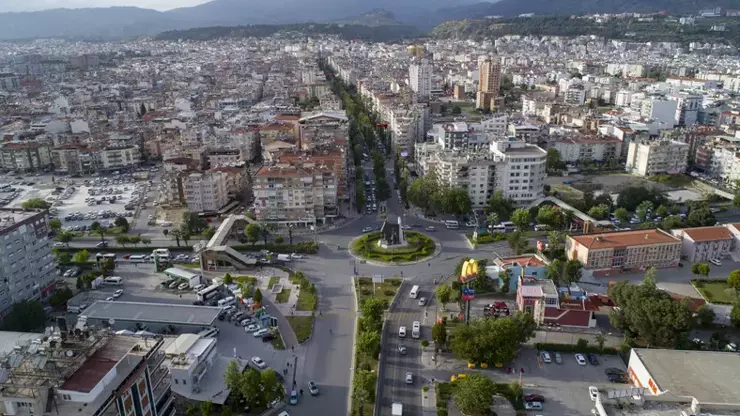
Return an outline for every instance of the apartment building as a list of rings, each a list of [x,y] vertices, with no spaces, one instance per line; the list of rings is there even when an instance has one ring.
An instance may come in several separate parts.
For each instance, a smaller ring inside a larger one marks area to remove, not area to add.
[[[337,198],[337,187],[336,180],[331,169],[314,165],[291,166],[281,165],[263,167],[256,173],[253,186],[253,190],[255,197],[254,208],[258,220],[282,225],[300,225],[305,226],[325,223],[327,218],[338,215]]]
[[[682,240],[682,258],[690,263],[701,262],[706,262],[713,259],[722,259],[730,255],[734,247],[735,240],[732,232],[727,226],[709,226],[674,230],[671,232]]]
[[[644,229],[606,233],[588,234],[576,236],[568,236],[566,242],[566,253],[569,259],[578,259],[584,266],[584,272],[597,277],[629,272],[643,271],[648,267],[666,268],[678,266],[681,257],[682,247],[681,239],[660,229]]]
[[[568,105],[576,106],[580,106],[585,103],[586,95],[586,90],[583,84],[578,83],[574,83],[569,86],[566,90],[564,96],[564,103]]]
[[[699,94],[679,93],[669,96],[668,98],[677,101],[677,107],[675,115],[675,124],[681,126],[692,126],[698,122],[698,115],[699,111],[702,107],[703,96]]]
[[[660,97],[649,97],[641,101],[640,115],[648,119],[656,121],[668,127],[673,127],[676,123],[676,114],[678,107],[678,101],[667,99]]]
[[[227,175],[222,172],[214,171],[216,172],[196,173],[192,173],[183,178],[182,185],[186,205],[191,212],[216,212],[226,205],[229,201],[227,183]]]
[[[424,58],[414,58],[409,68],[409,86],[416,94],[418,101],[426,101],[431,97],[432,81],[432,66],[428,59]]]
[[[740,145],[733,145],[729,144],[723,145],[713,145],[705,147],[700,147],[697,151],[697,161],[702,155],[702,151],[708,148],[708,162],[706,166],[708,172],[711,176],[727,185],[734,185],[735,181],[740,180]]]
[[[450,187],[467,189],[472,205],[475,209],[487,206],[489,200],[495,191],[495,179],[498,162],[494,155],[484,152],[478,152],[472,150],[464,152],[436,151],[429,152],[429,157],[423,161],[423,173],[434,172],[441,183]]]
[[[471,149],[487,147],[492,140],[490,136],[481,131],[474,131],[474,127],[464,122],[455,122],[453,123],[442,123],[433,125],[432,129],[427,133],[427,137],[435,143],[440,144],[441,148],[445,150],[456,150]]]
[[[559,139],[550,145],[560,153],[562,161],[568,163],[577,163],[587,161],[598,161],[617,160],[621,157],[622,141],[613,137],[598,138],[588,137],[575,137]]]
[[[658,140],[646,140],[636,141],[629,143],[629,147],[626,164],[626,170],[634,174],[642,176],[651,176],[664,173],[673,174],[686,172],[688,166],[689,144],[667,139],[662,139]]]
[[[528,144],[522,141],[516,141],[512,140],[506,141],[491,142],[490,151],[501,163],[497,164],[494,189],[503,191],[505,197],[511,199],[518,205],[528,204],[544,196],[544,184],[546,173],[546,151],[535,145]]]
[[[207,167],[232,166],[242,163],[241,153],[240,150],[234,149],[210,149],[204,152]]]
[[[55,286],[55,259],[51,251],[51,243],[49,237],[48,217],[46,211],[20,211],[16,209],[0,209],[0,276],[4,277],[0,281],[0,315],[7,313],[12,304],[25,300],[44,299],[52,293]]]
[[[171,416],[175,414],[174,398],[171,391],[168,371],[162,364],[165,358],[161,348],[164,340],[112,334],[108,328],[90,328],[80,324],[79,335],[63,326],[39,335],[39,339],[24,343],[2,357],[7,370],[7,375],[0,384],[0,404],[4,415],[13,416],[46,415],[44,414],[91,416],[103,415],[110,416],[148,415],[153,416]]]
[[[45,170],[51,167],[51,159],[50,148],[48,145],[36,142],[11,142],[0,145],[0,169],[23,171],[21,172]]]
[[[136,146],[113,146],[107,148],[101,149],[93,155],[93,163],[97,162],[97,169],[92,170],[102,170],[111,171],[135,167],[139,166],[142,162],[140,149]]]
[[[77,173],[82,171],[81,149],[79,145],[71,144],[61,146],[51,149],[51,163],[55,172],[64,173]]]

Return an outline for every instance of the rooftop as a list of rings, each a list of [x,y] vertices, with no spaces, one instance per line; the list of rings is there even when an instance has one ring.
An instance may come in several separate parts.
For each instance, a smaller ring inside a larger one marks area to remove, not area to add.
[[[84,363],[59,389],[88,393],[102,380],[104,376],[124,358],[134,346],[138,344],[143,339],[137,337],[127,336],[120,336],[116,337],[111,337],[106,345],[99,349],[91,356]]]
[[[496,264],[503,266],[510,266],[539,267],[543,267],[547,265],[544,260],[540,258],[534,254],[530,254],[532,255],[517,256],[498,258],[495,260]]]
[[[17,208],[13,209],[0,209],[0,235],[6,230],[14,229],[17,225],[29,220],[42,213],[44,211],[38,210],[32,210],[26,211]],[[42,234],[46,234],[48,230],[44,229]]]
[[[627,247],[671,243],[681,243],[678,238],[659,229],[644,229],[642,230],[637,230],[590,234],[575,236],[568,236],[568,238],[574,240],[576,243],[584,246],[588,249],[604,249],[620,247]]]
[[[682,232],[687,236],[696,242],[701,242],[723,240],[731,240],[734,236],[727,227],[721,226],[712,226],[708,227],[700,227],[683,229]]]
[[[632,350],[641,360],[657,385],[659,390],[665,394],[671,394],[675,396],[692,397],[702,403],[733,404],[740,404],[740,354],[727,352],[670,350],[660,349],[641,349],[637,348]]]
[[[222,309],[215,307],[134,302],[107,301],[97,301],[81,313],[89,319],[114,320],[143,322],[164,324],[210,326],[217,318]]]

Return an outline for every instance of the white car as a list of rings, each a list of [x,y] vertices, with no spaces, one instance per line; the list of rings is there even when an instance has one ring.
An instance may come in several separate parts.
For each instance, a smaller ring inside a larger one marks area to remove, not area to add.
[[[249,332],[247,333],[258,331],[260,328],[260,326],[254,324],[248,325],[250,326],[245,327],[245,332]]]
[[[282,412],[277,416],[290,416],[288,412],[286,411],[284,411]]]
[[[372,227],[366,227],[362,229],[362,233],[366,233],[374,231]]]
[[[116,290],[113,295],[113,298],[117,298],[121,296],[123,294],[123,290],[121,289],[117,290]]]
[[[435,231],[435,227],[433,226],[428,226],[427,228],[426,226],[426,231]]]
[[[414,382],[413,378],[413,374],[409,372],[407,373],[406,374],[406,384],[413,384]]]
[[[257,356],[253,357],[252,356],[251,362],[261,369],[264,369],[266,366],[266,364],[260,357]]]
[[[261,337],[267,334],[268,334],[269,330],[265,328],[259,330],[253,333],[254,337]]]
[[[189,284],[185,282],[186,283],[182,283],[176,288],[179,290],[184,290],[188,288],[189,286]]]
[[[406,328],[405,326],[401,326],[399,329],[399,337],[405,337],[406,335]]]
[[[65,243],[59,242],[55,242],[53,245],[53,247],[65,247],[66,245]]]
[[[542,354],[542,359],[544,363],[551,363],[552,361],[551,357],[549,353],[545,351],[543,351]]]
[[[540,402],[525,402],[525,410],[539,410],[543,409],[543,404]]]
[[[301,255],[296,253],[292,253],[291,256],[292,259],[302,259],[305,258]]]
[[[579,365],[584,366],[586,365],[586,361],[585,357],[581,354],[580,353],[576,353],[575,356],[575,358]]]
[[[199,284],[194,287],[193,286],[193,291],[196,292],[197,292],[203,289],[206,286],[203,284]]]
[[[589,392],[590,397],[592,401],[596,401],[597,398],[599,394],[598,388],[594,386],[589,386],[588,390]]]
[[[425,297],[421,297],[418,301],[418,305],[421,306],[425,306],[426,304],[426,299]]]
[[[722,266],[722,262],[720,260],[716,259],[710,259],[709,262],[716,266]]]
[[[107,297],[106,300],[107,301],[114,301],[115,299],[114,297],[110,296],[111,297]]]

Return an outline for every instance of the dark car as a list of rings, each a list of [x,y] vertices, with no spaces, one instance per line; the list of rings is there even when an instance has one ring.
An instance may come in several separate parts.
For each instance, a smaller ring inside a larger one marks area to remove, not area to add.
[[[587,355],[587,359],[590,364],[596,366],[600,365],[599,364],[599,361],[596,355],[591,353],[588,353]]]
[[[270,333],[268,334],[267,334],[262,337],[262,341],[265,342],[269,342],[275,339],[275,335]]]
[[[621,374],[623,375],[617,374],[608,374],[608,380],[613,383],[629,383],[629,381],[626,376],[627,375]]]
[[[545,401],[545,397],[539,394],[529,394],[524,396],[524,401],[529,402],[539,402],[544,403]]]
[[[605,374],[610,375],[616,375],[623,376],[627,373],[625,371],[618,368],[608,368],[606,369],[605,370]]]
[[[193,305],[198,306],[203,306],[205,302],[197,300],[193,302]]]

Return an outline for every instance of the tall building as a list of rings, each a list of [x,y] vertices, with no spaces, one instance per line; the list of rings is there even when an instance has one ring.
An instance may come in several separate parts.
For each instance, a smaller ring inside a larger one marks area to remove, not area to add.
[[[212,212],[217,211],[223,207],[228,203],[228,199],[227,175],[222,172],[208,172],[206,173],[193,173],[187,176],[183,181],[184,196],[187,203],[188,209],[192,212]]]
[[[476,96],[476,108],[492,108],[492,100],[499,96],[501,77],[501,66],[499,62],[494,60],[489,57],[484,58],[479,60],[478,70],[479,72],[479,77],[478,88]]]
[[[22,211],[10,209],[0,209],[0,272],[0,314],[5,314],[13,304],[24,300],[43,299],[50,295],[55,285],[55,260],[51,250],[51,243],[48,237],[49,229],[46,211]]]
[[[96,329],[84,326],[71,330],[56,328],[38,336],[38,340],[26,340],[1,356],[5,370],[0,386],[0,405],[4,415],[15,416],[47,415],[110,416],[171,416],[175,414],[174,401],[168,369],[162,365],[166,357],[161,348],[164,340],[112,334],[109,329]]]
[[[430,63],[427,59],[414,58],[413,62],[409,67],[409,80],[411,89],[416,93],[418,101],[427,101],[431,96],[432,80],[432,67]]]
[[[626,170],[631,173],[643,176],[651,176],[663,173],[674,174],[686,172],[688,166],[689,144],[670,140],[657,140],[653,141],[648,141],[630,142],[626,164]]]

